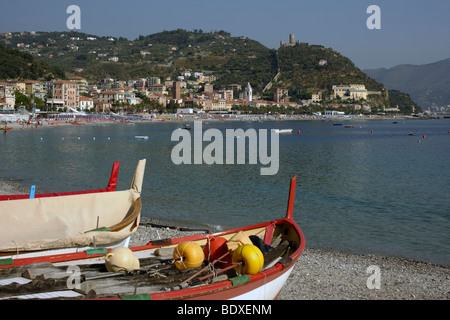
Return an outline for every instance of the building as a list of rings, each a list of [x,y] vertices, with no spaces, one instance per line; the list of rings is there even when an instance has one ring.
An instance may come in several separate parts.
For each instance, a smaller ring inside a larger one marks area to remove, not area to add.
[[[94,108],[94,102],[93,98],[88,97],[84,96],[80,96],[79,99],[79,109],[82,111],[88,111],[93,108]]]
[[[166,86],[162,84],[153,84],[148,86],[147,89],[149,93],[157,93],[164,94],[164,93],[166,90]]]
[[[25,84],[26,87],[25,92],[26,95],[31,98],[36,97],[40,99],[44,100],[47,93],[46,87],[43,83],[36,81],[26,81]]]
[[[367,96],[368,92],[364,84],[351,84],[347,86],[345,85],[340,85],[338,86],[334,85],[332,86],[333,94],[334,98],[340,97],[342,99],[355,99],[353,100],[367,99]]]
[[[322,101],[322,92],[318,92],[314,94],[312,94],[312,98],[311,99],[313,103],[320,102]]]
[[[294,34],[290,34],[289,37],[289,43],[285,43],[284,41],[280,41],[280,46],[282,47],[295,46],[295,45],[300,43],[299,41],[295,41],[295,36]]]
[[[115,91],[107,90],[109,91],[104,91],[96,94],[97,99],[101,101],[107,102],[111,104],[118,103],[123,103],[125,99],[125,95],[123,91]]]
[[[53,100],[58,101],[62,101],[63,103],[62,107],[67,109],[72,108],[77,109],[79,106],[79,86],[76,82],[61,80],[53,82]]]
[[[181,99],[181,82],[179,81],[174,81],[173,83],[172,90],[173,96],[172,94],[173,99],[177,100]]]
[[[160,84],[161,84],[161,79],[158,77],[150,77],[148,78],[147,79],[147,85]]]
[[[245,89],[244,96],[244,100],[248,102],[251,102],[253,99],[253,95],[252,88],[249,82],[247,86]]]
[[[151,93],[147,95],[148,97],[151,101],[155,101],[161,105],[165,107],[167,104],[167,97],[161,93],[155,92],[156,93]]]
[[[289,102],[289,100],[288,89],[284,88],[274,88],[274,101],[277,103],[285,102]]]
[[[15,106],[15,86],[12,84],[4,82],[0,82],[0,99],[3,101],[0,108],[4,110],[14,110]]]
[[[112,106],[112,104],[108,102],[103,101],[99,101],[97,100],[95,101],[94,102],[94,107],[96,112],[100,112],[103,113],[108,112],[111,110]]]
[[[85,78],[77,76],[69,78],[69,80],[75,82],[79,84],[79,92],[82,93],[87,93],[88,91],[89,86],[88,82]]]

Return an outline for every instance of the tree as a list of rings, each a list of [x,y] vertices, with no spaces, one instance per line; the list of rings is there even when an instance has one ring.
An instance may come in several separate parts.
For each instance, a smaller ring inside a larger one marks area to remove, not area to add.
[[[30,98],[20,92],[21,91],[16,90],[15,93],[15,99],[16,97],[15,104],[15,109],[17,109],[21,106],[25,106],[27,110],[30,110],[31,106],[30,105]]]

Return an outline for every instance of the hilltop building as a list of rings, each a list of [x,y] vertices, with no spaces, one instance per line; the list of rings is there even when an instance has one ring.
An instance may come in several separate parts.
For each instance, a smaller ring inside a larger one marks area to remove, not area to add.
[[[295,41],[295,36],[294,34],[290,34],[289,37],[289,43],[285,43],[284,41],[280,41],[280,47],[296,46],[294,45],[299,44],[301,43],[299,41]]]

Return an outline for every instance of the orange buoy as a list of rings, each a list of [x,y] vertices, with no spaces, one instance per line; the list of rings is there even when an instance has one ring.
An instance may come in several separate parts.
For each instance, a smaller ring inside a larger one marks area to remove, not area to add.
[[[198,243],[186,241],[179,244],[175,249],[173,255],[174,263],[176,267],[180,270],[191,268],[195,268],[201,266],[204,260],[204,253],[201,247]]]
[[[216,237],[210,237],[203,250],[205,259],[209,262],[213,262],[228,252],[228,248],[226,244],[227,240],[222,237],[214,238]],[[231,263],[231,254],[223,258],[224,263],[219,261],[216,264],[220,267],[225,267]]]
[[[302,131],[298,130],[298,134],[302,133],[300,132]]]
[[[233,252],[232,259],[233,263],[242,263],[242,265],[235,266],[235,270],[244,274],[255,274],[259,272],[262,268],[264,264],[264,258],[262,253],[260,249],[254,245],[246,244],[239,247]]]
[[[373,130],[371,130],[371,134],[373,134]]]

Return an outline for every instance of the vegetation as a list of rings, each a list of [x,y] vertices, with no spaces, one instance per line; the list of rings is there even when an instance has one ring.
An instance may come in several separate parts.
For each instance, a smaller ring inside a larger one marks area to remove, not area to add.
[[[40,78],[45,78],[48,80],[55,78],[65,79],[65,74],[61,69],[52,67],[46,62],[40,61],[36,61],[31,54],[17,50],[7,48],[0,44],[0,79],[19,79],[36,80]]]
[[[398,106],[401,112],[406,114],[413,113],[418,113],[422,111],[421,107],[414,102],[411,98],[409,94],[404,93],[397,90],[389,90],[389,101],[391,106],[393,107]]]
[[[233,37],[223,30],[207,32],[200,30],[188,31],[179,29],[171,31],[165,31],[131,40],[125,38],[101,37],[78,32],[60,32],[14,33],[10,36],[0,38],[12,48],[25,43],[26,53],[0,46],[0,77],[30,79],[49,77],[64,78],[64,71],[68,76],[79,75],[94,83],[106,78],[125,80],[152,77],[175,79],[181,72],[190,70],[215,75],[214,89],[221,89],[231,84],[240,84],[243,88],[250,82],[256,94],[267,100],[273,100],[273,88],[281,87],[288,88],[290,101],[297,102],[310,99],[312,95],[320,91],[323,97],[332,94],[332,85],[364,84],[368,90],[382,93],[369,95],[368,101],[363,101],[374,109],[399,105],[401,110],[411,110],[411,101],[405,95],[395,92],[390,96],[383,90],[384,86],[368,76],[355,66],[352,61],[330,48],[302,43],[291,46],[282,46],[278,50],[270,49],[258,42],[244,37]],[[152,105],[141,96],[146,106],[162,111],[162,106]],[[172,104],[166,110],[176,108]],[[268,84],[272,84],[271,88],[265,89]],[[30,53],[34,54],[36,61]]]

